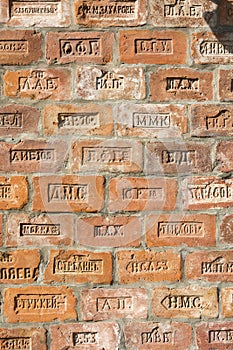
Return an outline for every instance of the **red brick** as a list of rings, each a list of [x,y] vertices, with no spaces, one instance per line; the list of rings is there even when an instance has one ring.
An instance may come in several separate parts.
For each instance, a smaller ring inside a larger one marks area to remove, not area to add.
[[[3,217],[4,216],[0,215],[0,246],[4,245],[3,244]]]
[[[191,343],[192,337],[192,326],[185,323],[177,322],[168,322],[131,322],[124,327],[124,333],[126,340],[127,349],[144,350],[160,350],[164,349],[169,350],[184,350],[188,349]]]
[[[233,142],[231,141],[228,141],[224,142],[219,142],[216,147],[215,164],[215,169],[221,172],[229,172],[233,170],[233,157],[232,152]]]
[[[220,228],[220,243],[223,244],[232,244],[233,242],[233,234],[232,236],[233,228],[233,215],[231,214],[232,215],[227,215],[223,217]]]
[[[46,341],[46,330],[40,327],[35,328],[0,328],[0,345],[2,349],[26,349],[24,350],[34,349],[47,350]]]
[[[52,340],[50,350],[65,349],[75,349],[73,348],[82,349],[107,349],[116,350],[118,349],[119,337],[120,330],[118,324],[113,322],[89,323],[82,323],[73,323],[54,325],[50,326],[50,331]]]
[[[56,282],[83,283],[101,283],[110,284],[112,280],[112,257],[111,253],[105,252],[101,252],[95,253],[90,251],[72,250],[51,250],[50,253],[50,260],[45,272],[45,276],[44,278],[46,283]]]
[[[46,51],[46,57],[49,62],[47,63],[59,63],[64,64],[72,62],[77,62],[103,64],[107,63],[112,61],[112,55],[114,40],[114,34],[109,32],[49,32],[46,37],[47,42]]]
[[[0,171],[14,172],[13,171],[32,173],[30,172],[41,172],[39,173],[57,171],[63,169],[66,155],[67,147],[66,143],[62,140],[49,142],[42,140],[26,140],[15,144],[0,142]]]
[[[54,320],[62,321],[67,320],[76,319],[76,314],[75,310],[76,304],[76,298],[74,297],[72,289],[62,286],[27,286],[29,287],[13,288],[9,288],[5,289],[4,298],[4,315],[7,322],[50,322]]]
[[[72,172],[79,172],[81,171],[86,172],[119,172],[123,173],[134,172],[142,172],[142,144],[136,141],[130,140],[131,141],[121,140],[111,140],[89,140],[73,142],[71,146],[71,157],[70,162]]]
[[[229,207],[233,202],[233,191],[232,189],[233,185],[233,181],[231,178],[227,179],[223,179],[213,176],[208,177],[190,177],[183,180],[181,190],[182,195],[183,209],[200,210],[210,208],[218,208]]]
[[[65,100],[70,98],[70,71],[63,69],[38,69],[36,70],[32,69],[28,70],[14,71],[7,71],[4,76],[4,93],[6,96],[24,98],[29,98],[37,100],[42,100],[50,98],[53,100]],[[66,87],[64,90],[64,86]]]
[[[175,142],[150,142],[146,143],[145,164],[145,169],[147,174],[166,174],[189,173],[196,173],[211,172],[212,168],[211,152],[212,148],[210,143],[187,142],[181,141]]]
[[[170,213],[172,214],[155,215],[153,214],[146,217],[146,242],[149,247],[178,246],[184,244],[188,246],[215,246],[216,242],[216,215],[200,214],[193,214],[189,215],[184,213],[176,214]]]
[[[180,255],[173,252],[172,250],[156,252],[143,250],[144,251],[137,251],[131,250],[129,251],[118,251],[117,255],[119,282],[123,284],[126,283],[126,284],[133,283],[141,281],[150,282],[155,282],[168,281],[173,282],[181,280],[181,262]]]
[[[186,100],[191,100],[202,101],[211,100],[213,97],[213,73],[208,71],[199,71],[191,69],[185,68],[171,68],[167,69],[158,69],[157,73],[152,73],[150,78],[151,80],[150,86],[151,92],[151,101],[163,101]]]
[[[139,217],[135,216],[96,216],[92,217],[85,217],[77,219],[77,239],[79,244],[88,246],[101,247],[110,247],[139,246],[142,235],[141,226],[141,221]]]
[[[200,0],[183,0],[182,2],[178,1],[167,0],[163,0],[159,1],[150,1],[150,24],[161,27],[195,27],[193,28],[212,26],[210,27],[216,26],[217,16],[214,10],[216,9],[217,5],[209,1],[204,3]]]
[[[192,286],[184,288],[170,289],[165,287],[157,288],[154,291],[152,298],[152,311],[155,317],[172,318],[196,318],[198,319],[203,317],[208,318],[213,318],[218,316],[218,308],[217,289],[213,287],[208,288],[204,288],[199,286]]]
[[[115,178],[111,179],[109,186],[109,205],[108,207],[110,211],[131,211],[154,210],[173,210],[176,205],[177,187],[177,183],[175,179],[163,178],[140,178],[127,177],[123,178]]]
[[[181,64],[186,62],[187,50],[187,37],[183,32],[173,31],[162,31],[140,30],[134,30],[130,31],[121,31],[119,35],[120,62],[136,64],[138,63],[149,64]]]
[[[103,186],[104,182],[104,178],[100,176],[85,176],[65,175],[63,176],[50,176],[34,177],[33,180],[34,191],[33,204],[33,210],[37,211],[54,212],[74,212],[78,211],[91,212],[99,211],[103,208],[104,194],[104,190]]]
[[[112,135],[113,129],[113,111],[111,105],[100,105],[90,103],[92,104],[82,104],[74,105],[70,104],[62,105],[53,105],[45,106],[43,116],[43,121],[44,133],[48,135],[73,135],[71,134],[88,136],[91,135]]]
[[[114,319],[128,318],[132,319],[145,318],[147,317],[148,303],[146,290],[141,288],[133,289],[120,288],[114,289],[93,289],[83,290],[81,293],[81,306],[82,318],[83,320],[94,321]]]
[[[222,309],[222,317],[225,318],[232,318],[233,312],[233,302],[232,304],[233,296],[233,288],[223,288],[221,291]]]
[[[220,25],[227,26],[232,26],[232,19],[233,11],[232,13],[233,1],[231,0],[221,0],[219,4],[219,19]]]
[[[24,213],[20,213],[18,214],[11,214],[8,216],[6,228],[6,240],[5,245],[15,247],[19,246],[19,247],[27,245],[28,246],[41,246],[41,242],[43,241],[43,246],[47,245],[68,245],[70,246],[74,244],[74,238],[73,225],[74,219],[72,215],[61,214],[39,215],[34,216]]]
[[[106,68],[90,67],[84,66],[86,67],[78,67],[77,69],[76,90],[78,99],[97,100],[106,100],[130,99],[137,100],[145,98],[146,90],[144,70],[141,68],[134,67],[126,68],[116,68],[108,70]]]
[[[219,93],[220,101],[233,101],[233,91],[232,86],[233,74],[232,70],[221,70],[220,68],[219,73]]]
[[[99,27],[120,26],[138,26],[146,23],[146,3],[142,0],[128,1],[125,3],[118,1],[114,4],[112,4],[111,0],[75,0],[75,10],[76,24],[80,25],[84,25],[88,27],[95,26]],[[103,14],[103,8],[105,9]],[[90,9],[87,7],[90,6]]]
[[[203,280],[213,282],[233,282],[233,262],[232,264],[233,256],[233,251],[225,250],[223,251],[197,251],[187,255],[186,258],[185,270],[186,278],[188,279]]]
[[[48,0],[36,3],[32,0],[28,0],[20,1],[12,0],[9,7],[10,13],[10,19],[8,24],[12,26],[23,26],[30,27],[28,26],[47,27],[59,27],[68,26],[70,23],[70,9],[68,0],[61,0],[54,3]]]
[[[193,105],[191,111],[191,123],[190,128],[191,136],[205,137],[218,136],[233,136],[233,108],[230,104],[214,105],[207,105]]]
[[[187,122],[186,107],[181,105],[143,104],[135,104],[123,103],[118,106],[116,114],[116,131],[118,136],[130,136],[160,138],[178,138],[187,132]]]
[[[228,350],[232,347],[233,335],[233,322],[215,322],[205,323],[203,322],[197,326],[196,331],[197,344],[199,350],[208,350],[215,349],[224,350]]]
[[[2,210],[13,209],[21,209],[28,201],[28,184],[26,178],[23,176],[13,176],[9,178],[2,176],[1,175],[0,180],[0,209]]]
[[[200,32],[192,34],[192,57],[197,64],[211,64],[209,63],[218,64],[231,64],[233,56],[232,50],[233,40],[233,33],[230,32],[226,33],[226,32],[218,34],[217,35],[210,32]]]
[[[16,30],[12,31],[8,30],[2,30],[0,33],[0,64],[13,65],[24,65],[29,64],[38,60],[42,55],[41,45],[42,43],[41,33],[36,33],[33,31],[28,31]]]

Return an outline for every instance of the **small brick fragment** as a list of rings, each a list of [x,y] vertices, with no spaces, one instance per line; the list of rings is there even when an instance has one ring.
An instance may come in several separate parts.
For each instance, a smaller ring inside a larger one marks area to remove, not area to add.
[[[220,69],[219,72],[219,93],[220,101],[233,101],[233,91],[232,86],[233,74],[232,70],[226,70]]]
[[[232,244],[233,242],[233,234],[232,236],[233,228],[233,215],[227,215],[223,217],[220,228],[220,243],[223,244]]]
[[[222,302],[222,316],[226,318],[232,318],[233,312],[233,302],[232,304],[233,296],[233,288],[224,288],[221,290]]]
[[[146,217],[146,242],[149,247],[178,246],[184,244],[188,246],[216,246],[216,215],[200,214],[176,214],[170,213],[172,214],[153,215],[153,214]]]
[[[99,211],[102,209],[104,200],[104,190],[103,186],[104,182],[104,178],[100,176],[85,176],[65,175],[63,176],[48,176],[34,177],[33,180],[34,191],[33,204],[33,210],[37,211],[54,212],[74,212],[78,211],[91,212]]]
[[[220,25],[227,26],[232,26],[232,13],[233,1],[231,0],[224,1],[222,0],[219,4],[219,19]]]
[[[136,322],[134,321],[127,324],[124,328],[124,333],[126,340],[126,344],[128,349],[142,350],[159,350],[164,349],[171,350],[187,350],[191,344],[192,336],[192,329],[191,325],[185,323],[177,322]]]
[[[1,214],[0,216],[0,246],[4,245],[3,244],[3,218]]]
[[[24,350],[34,349],[47,350],[46,343],[46,330],[40,327],[35,328],[0,328],[0,345],[2,349],[26,349]]]
[[[83,290],[81,294],[81,305],[82,319],[88,321],[95,321],[126,318],[128,319],[139,318],[147,318],[148,303],[146,290],[140,288],[134,289],[119,288],[115,289],[104,289],[103,288],[99,289]]]
[[[134,67],[128,68],[115,68],[110,70],[106,70],[106,67],[101,68],[93,67],[88,67],[77,67],[77,73],[76,86],[77,98],[81,99],[94,100],[107,100],[130,99],[137,100],[145,98],[146,90],[144,70],[141,68]]]
[[[153,315],[157,317],[170,318],[196,318],[198,319],[202,317],[213,318],[218,316],[218,308],[217,289],[213,287],[208,288],[204,288],[199,286],[193,286],[189,287],[176,289],[170,289],[165,287],[157,288],[154,291],[152,298],[152,309]]]
[[[158,69],[157,73],[152,73],[150,77],[151,101],[162,101],[187,100],[204,101],[213,99],[213,73],[206,71],[197,71],[192,69],[184,68],[170,68],[168,69]]]
[[[9,17],[9,4],[8,0],[1,0],[0,5],[0,23],[4,23],[8,21]]]
[[[110,284],[112,280],[112,257],[111,253],[105,252],[101,252],[95,253],[90,251],[72,250],[51,250],[50,253],[50,260],[45,272],[45,283],[58,282],[62,282],[89,283],[87,282],[96,283],[101,283]]]
[[[125,178],[115,178],[111,179],[109,186],[109,211],[131,211],[154,210],[172,210],[176,207],[177,187],[177,183],[175,179],[163,178],[138,178],[129,177]]]
[[[5,289],[4,298],[4,315],[7,322],[50,322],[54,320],[58,320],[60,321],[76,319],[76,313],[75,309],[76,305],[76,299],[73,294],[73,290],[67,287],[61,286],[57,287],[53,286],[28,286],[30,287],[10,288]]]
[[[51,343],[51,350],[64,349],[93,349],[108,349],[115,350],[119,349],[119,336],[120,330],[118,324],[113,322],[89,323],[79,323],[71,323],[55,325],[50,326],[50,331],[52,340]]]
[[[28,201],[28,184],[26,178],[23,176],[14,176],[7,178],[1,175],[0,180],[0,209],[2,210],[15,209],[21,209]]]
[[[142,147],[141,143],[132,140],[128,141],[122,140],[84,140],[86,141],[73,142],[71,146],[71,158],[70,156],[71,171],[76,172],[84,171],[87,172],[119,172],[123,173],[132,172],[142,172]]]
[[[139,246],[142,234],[141,227],[141,221],[139,217],[135,216],[97,216],[93,217],[84,217],[77,220],[77,239],[79,244],[88,246],[101,247],[110,247]]]
[[[70,98],[70,94],[71,76],[69,71],[64,69],[42,69],[38,70],[30,69],[31,70],[11,71],[7,71],[4,76],[4,92],[5,96],[17,97],[22,98],[29,98],[37,100],[42,100],[50,98],[53,100],[65,100]],[[64,90],[64,86],[66,87]]]
[[[149,282],[172,281],[179,281],[181,277],[181,264],[180,255],[175,253],[170,250],[161,252],[147,251],[137,251],[129,250],[127,251],[118,251],[117,255],[119,282],[127,284],[142,281]]]
[[[202,322],[197,326],[196,331],[196,336],[198,347],[199,350],[206,350],[217,349],[226,350],[230,349],[232,345],[233,329],[233,323],[231,322],[214,322],[204,323]]]
[[[56,214],[44,215],[43,214],[34,216],[23,213],[17,214],[11,214],[8,216],[6,228],[6,241],[4,245],[14,247],[27,245],[28,246],[41,246],[41,242],[43,241],[43,246],[56,245],[68,245],[70,246],[74,244],[74,240],[73,223],[74,219],[72,215],[67,214],[57,215]]]
[[[224,142],[219,142],[216,147],[215,165],[215,169],[221,172],[229,172],[233,170],[233,157],[232,152],[233,142],[231,141],[228,141]]]

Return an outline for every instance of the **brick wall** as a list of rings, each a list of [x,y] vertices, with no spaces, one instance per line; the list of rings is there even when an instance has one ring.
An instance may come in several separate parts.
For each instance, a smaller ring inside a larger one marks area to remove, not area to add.
[[[67,349],[126,350],[228,350],[233,349],[233,140],[233,65],[233,0],[188,0],[1,0],[0,5],[0,211],[0,283],[1,301],[0,350],[63,350]]]

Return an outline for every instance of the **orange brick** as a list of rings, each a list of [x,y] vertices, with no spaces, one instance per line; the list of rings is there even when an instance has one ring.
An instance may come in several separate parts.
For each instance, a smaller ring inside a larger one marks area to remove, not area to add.
[[[2,176],[1,175],[0,180],[0,209],[2,210],[13,209],[21,209],[28,201],[28,184],[26,178],[23,176],[13,176],[9,178]]]
[[[77,67],[76,90],[78,99],[97,100],[106,100],[131,99],[135,100],[144,99],[146,94],[145,76],[144,71],[142,68],[133,67],[129,68],[116,68],[108,70],[106,67],[101,68],[93,67]]]
[[[7,322],[50,322],[54,320],[64,321],[65,320],[72,320],[76,319],[76,314],[75,310],[76,304],[76,298],[74,297],[72,289],[62,286],[27,286],[29,287],[13,288],[9,288],[5,289],[4,298],[4,315]]]
[[[211,349],[218,349],[225,350],[229,349],[232,345],[233,329],[233,323],[231,322],[213,322],[203,323],[203,322],[199,324],[198,325],[196,329],[196,335],[198,347],[198,349],[202,350]]]
[[[118,106],[116,114],[116,131],[119,136],[131,136],[155,138],[178,138],[187,132],[187,120],[186,107],[181,105],[151,104],[135,104],[123,103]]]
[[[18,214],[11,214],[8,216],[6,228],[6,238],[5,245],[13,247],[22,246],[41,246],[41,242],[43,241],[43,246],[56,245],[70,245],[70,246],[74,244],[74,238],[73,225],[74,219],[72,215],[66,214],[59,215],[54,214],[46,215],[39,215],[33,216],[22,212]]]
[[[232,318],[233,312],[233,302],[232,304],[233,296],[233,288],[227,287],[229,288],[223,288],[221,291],[222,309],[222,314],[223,318]]]
[[[210,208],[218,208],[229,207],[233,202],[233,191],[232,189],[233,185],[233,181],[231,178],[227,179],[223,179],[213,176],[208,177],[190,177],[183,180],[181,189],[182,197],[183,209],[198,210]]]
[[[185,323],[177,322],[168,322],[132,322],[124,326],[124,333],[126,340],[126,344],[128,349],[146,350],[152,350],[171,349],[184,350],[188,349],[191,343],[192,337],[192,326]]]
[[[33,210],[37,211],[68,212],[74,212],[78,211],[91,212],[99,211],[103,208],[104,194],[104,187],[103,189],[104,178],[100,176],[85,176],[66,175],[62,176],[50,176],[34,177],[33,180],[34,191],[33,204]]]
[[[63,69],[32,69],[28,70],[14,71],[7,71],[4,76],[4,93],[6,96],[24,98],[29,98],[37,100],[42,100],[50,98],[53,100],[65,100],[70,98],[70,71]],[[66,87],[64,90],[64,86]]]
[[[189,279],[203,280],[213,282],[233,282],[233,262],[232,264],[233,256],[233,251],[225,250],[223,251],[198,251],[187,255],[186,258],[185,270],[186,278]]]
[[[94,289],[82,290],[81,295],[81,304],[82,320],[93,321],[127,318],[130,319],[146,318],[148,310],[148,300],[146,290],[141,288],[133,289],[120,288],[114,289],[102,289]]]
[[[50,260],[45,272],[45,282],[48,283],[54,282],[85,283],[91,282],[92,283],[101,283],[110,284],[112,280],[112,257],[111,253],[105,252],[101,252],[95,253],[90,251],[72,250],[52,250],[50,253]]]
[[[40,327],[35,328],[0,328],[0,345],[2,349],[26,349],[24,350],[31,349],[36,349],[45,350],[47,349],[46,342],[46,330]]]
[[[170,318],[196,318],[198,319],[202,317],[209,318],[213,318],[218,316],[218,308],[217,289],[213,287],[208,288],[204,288],[199,286],[192,286],[184,288],[170,289],[165,287],[157,288],[154,291],[152,298],[152,309],[153,315],[157,317]]]
[[[232,86],[233,74],[232,70],[224,70],[220,69],[219,72],[219,93],[220,101],[232,101],[233,99],[233,91]]]
[[[191,111],[191,123],[190,128],[191,132],[191,136],[205,137],[218,136],[233,136],[233,108],[230,104],[215,105],[209,104],[207,105],[193,105]]]
[[[170,142],[152,142],[154,141],[146,143],[145,162],[145,170],[147,174],[166,174],[189,173],[197,173],[210,172],[212,169],[211,150],[212,148],[210,143],[186,142],[182,141]]]
[[[81,104],[75,105],[71,104],[61,105],[53,105],[45,106],[43,116],[43,121],[44,133],[47,135],[83,135],[87,136],[96,135],[112,135],[113,129],[113,111],[111,105],[100,105],[90,103],[92,104]]]
[[[187,50],[187,37],[183,32],[173,31],[162,31],[140,30],[134,30],[130,31],[121,31],[119,35],[120,62],[136,64],[138,63],[149,64],[181,64],[186,62]]]
[[[227,142],[219,142],[216,147],[215,164],[215,169],[221,172],[229,172],[233,170],[233,157],[232,152],[233,142],[229,141],[225,141]]]
[[[114,37],[113,33],[107,32],[49,32],[46,37],[47,46],[46,47],[46,57],[49,63],[57,62],[58,63],[64,64],[72,62],[82,62],[87,63],[105,64],[112,61],[112,54],[114,41]]]
[[[0,216],[0,246],[4,245],[3,244],[3,218],[1,214]]]
[[[135,216],[117,216],[103,216],[85,217],[77,219],[77,239],[79,244],[88,246],[99,247],[110,247],[139,246],[142,235],[141,226],[141,221],[139,217]]]
[[[202,101],[211,100],[213,97],[213,73],[208,71],[198,71],[193,69],[183,68],[171,68],[167,69],[158,69],[157,73],[152,73],[150,77],[151,83],[150,82],[151,94],[151,101],[163,101],[186,100],[191,100]]]
[[[136,141],[130,140],[131,141],[123,140],[89,140],[85,141],[74,142],[71,146],[71,157],[70,161],[71,167],[71,171],[76,172],[108,172],[119,172],[123,173],[132,172],[142,172],[142,144]]]
[[[171,250],[159,252],[151,251],[145,251],[147,250],[139,251],[130,250],[128,251],[118,251],[117,255],[119,282],[123,284],[126,283],[126,284],[133,283],[141,281],[150,282],[155,282],[168,281],[173,282],[181,280],[181,264],[180,255],[175,253]]]
[[[178,246],[184,244],[188,246],[215,246],[216,242],[216,215],[200,214],[193,214],[189,215],[184,213],[176,214],[170,213],[172,214],[154,215],[150,215],[146,217],[146,242],[149,247]]]
[[[50,331],[52,340],[50,350],[65,349],[75,349],[73,348],[82,349],[89,349],[93,348],[98,349],[117,349],[119,344],[119,338],[120,330],[118,324],[113,322],[89,323],[91,322],[85,323],[75,322],[77,323],[73,323],[54,325],[50,326]]]
[[[227,215],[223,217],[222,220],[220,228],[220,243],[223,244],[232,244],[233,242],[232,229],[233,231],[233,215]]]
[[[136,26],[141,25],[146,23],[146,3],[142,0],[127,1],[122,3],[121,1],[117,1],[116,3],[112,3],[111,0],[75,0],[75,10],[76,24],[80,25],[84,25],[88,27],[95,26],[99,27],[120,26]]]
[[[140,178],[127,177],[123,178],[115,178],[111,179],[109,186],[109,205],[108,207],[110,211],[131,211],[154,210],[172,210],[176,207],[177,187],[177,183],[175,179],[163,178]]]

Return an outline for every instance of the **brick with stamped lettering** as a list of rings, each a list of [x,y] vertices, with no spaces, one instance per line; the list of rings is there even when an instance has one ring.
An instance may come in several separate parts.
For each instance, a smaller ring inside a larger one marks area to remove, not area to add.
[[[13,71],[7,71],[4,76],[4,92],[5,96],[23,98],[29,98],[37,100],[51,99],[54,100],[66,100],[70,98],[70,93],[71,75],[69,71],[64,69],[27,69],[29,70]],[[66,87],[64,90],[64,86]]]
[[[50,260],[48,265],[46,269],[44,278],[46,283],[57,282],[64,282],[87,283],[89,282],[98,284],[99,283],[110,284],[112,280],[112,257],[111,253],[107,252],[96,252],[77,250],[51,250],[50,253]]]
[[[121,31],[119,34],[120,60],[121,62],[135,64],[139,63],[148,64],[182,64],[186,63],[187,49],[187,38],[184,33],[176,31],[162,31],[140,30],[134,30]]]
[[[212,168],[211,151],[211,143],[186,142],[182,141],[170,142],[155,142],[151,141],[146,143],[145,162],[145,172],[148,174],[165,174],[188,173],[196,173],[211,172]]]
[[[173,282],[181,280],[181,262],[180,255],[175,253],[171,250],[158,252],[142,250],[140,251],[129,250],[127,251],[117,251],[117,261],[119,280],[120,283],[125,284],[133,283],[141,281],[150,282],[155,282],[168,281]]]
[[[233,242],[233,237],[232,233],[233,227],[233,216],[231,213],[230,215],[226,215],[222,218],[221,222],[220,231],[220,235],[219,240],[220,238],[220,243],[225,245],[226,244],[232,244]]]
[[[191,121],[190,130],[191,136],[203,137],[220,136],[233,136],[233,107],[228,104],[205,104],[203,105],[193,105],[191,108]]]
[[[150,77],[150,81],[151,95],[150,97],[151,101],[160,101],[189,100],[202,101],[211,100],[213,97],[213,73],[208,71],[197,71],[193,69],[185,68],[169,68],[167,69],[160,69],[155,73],[151,73]]]
[[[141,288],[133,289],[120,288],[114,289],[108,289],[102,288],[100,289],[94,289],[82,290],[81,295],[81,307],[82,319],[86,321],[95,321],[114,319],[119,319],[124,318],[131,319],[146,318],[148,310],[148,299],[146,290]]]
[[[217,290],[215,287],[205,288],[198,286],[189,286],[191,287],[179,288],[174,288],[170,289],[166,287],[160,287],[155,289],[153,293],[152,300],[152,309],[153,315],[157,317],[170,318],[194,318],[198,319],[202,317],[209,318],[214,318],[218,316],[218,303]]]
[[[78,99],[97,100],[107,100],[130,99],[137,100],[144,99],[146,94],[146,87],[144,70],[140,67],[128,67],[109,69],[108,71],[106,67],[98,68],[100,67],[87,67],[89,66],[81,67],[81,66],[77,68],[76,83],[76,95]]]
[[[187,350],[191,344],[192,336],[192,329],[190,325],[186,323],[176,322],[143,322],[133,321],[124,326],[123,331],[126,339],[127,349],[144,350],[159,350],[163,349],[170,350],[170,349],[177,350]]]
[[[45,350],[47,349],[46,344],[46,331],[43,327],[31,328],[10,328],[0,328],[0,349],[10,349],[15,350],[22,349],[27,350],[36,349]]]
[[[142,235],[141,226],[141,222],[140,217],[136,216],[117,216],[105,216],[85,217],[77,219],[77,237],[78,243],[85,246],[100,247],[110,247],[139,246]]]
[[[185,213],[176,214],[170,213],[172,214],[165,214],[157,215],[153,214],[146,216],[146,242],[149,247],[178,246],[184,244],[188,246],[216,246],[216,216],[208,214],[183,214]]]
[[[48,215],[44,214],[38,215],[29,215],[26,213],[21,213],[15,214],[13,213],[8,215],[6,226],[6,238],[5,245],[13,247],[22,246],[41,246],[41,242],[43,241],[43,246],[56,245],[66,245],[70,246],[74,244],[74,232],[73,225],[74,219],[73,215],[65,214],[52,214]]]
[[[104,178],[101,176],[87,176],[66,175],[62,176],[42,176],[33,178],[34,195],[33,198],[33,211],[54,212],[93,212],[100,211],[104,204]]]
[[[14,288],[6,288],[4,294],[4,316],[7,322],[49,322],[56,320],[62,321],[67,320],[75,320],[77,316],[75,311],[76,303],[76,299],[71,288],[63,286],[26,286],[28,287]]]
[[[218,86],[219,90],[219,95],[220,101],[233,101],[233,75],[232,70],[226,70],[220,69],[219,72],[219,82]]]
[[[133,172],[137,173],[142,171],[142,144],[137,141],[129,140],[131,141],[123,140],[86,140],[84,141],[76,141],[72,143],[71,148],[70,164],[72,172],[78,172],[82,171],[89,172],[120,172],[124,173]]]
[[[110,180],[109,189],[109,202],[108,207],[109,211],[127,211],[162,210],[172,210],[176,207],[177,193],[177,183],[176,179],[164,178],[126,177],[124,178],[114,178]]]
[[[213,322],[205,323],[203,322],[198,325],[196,329],[196,336],[198,348],[200,350],[207,350],[216,349],[227,350],[232,347],[233,339],[233,322],[220,321],[222,322]]]
[[[8,178],[1,175],[0,180],[0,209],[2,210],[15,209],[20,209],[24,207],[24,205],[26,205],[28,201],[28,183],[25,176],[13,176]]]
[[[46,57],[49,63],[57,63],[64,64],[72,62],[80,62],[89,63],[104,64],[112,61],[112,54],[114,42],[114,37],[113,33],[107,32],[49,32],[46,37],[47,46],[46,47]]]
[[[120,331],[119,327],[117,323],[113,322],[89,323],[91,322],[85,323],[75,322],[77,323],[71,323],[55,325],[50,326],[51,342],[51,350],[64,349],[108,349],[115,350],[119,349],[119,337]]]
[[[113,0],[115,1],[107,0],[75,0],[75,12],[76,24],[81,25],[88,27],[95,26],[99,27],[120,26],[137,26],[142,25],[146,23],[146,3],[142,0]]]
[[[233,157],[232,152],[233,142],[231,141],[224,141],[226,142],[221,141],[223,142],[218,142],[216,146],[215,163],[215,169],[221,172],[231,172],[233,169]]]
[[[226,288],[222,288],[221,292],[222,308],[222,317],[227,318],[232,318],[233,312],[233,288],[228,287]]]

